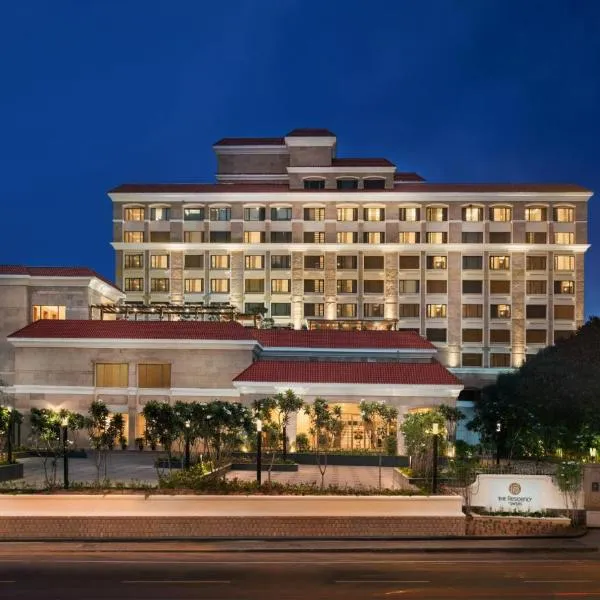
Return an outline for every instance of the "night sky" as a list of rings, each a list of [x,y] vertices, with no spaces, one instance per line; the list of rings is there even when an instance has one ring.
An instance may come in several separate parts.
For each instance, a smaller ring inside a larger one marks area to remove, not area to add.
[[[296,127],[326,127],[337,133],[339,156],[386,156],[402,170],[414,170],[434,182],[565,182],[581,184],[600,193],[600,0],[317,0],[154,1],[150,0],[15,0],[0,3],[0,118],[3,225],[0,250],[0,262],[36,265],[86,265],[109,277],[114,277],[110,203],[105,191],[123,182],[211,182],[216,165],[211,144],[224,136],[279,136]],[[587,253],[586,314],[600,314],[600,247]],[[591,243],[599,245],[597,198],[591,198]]]

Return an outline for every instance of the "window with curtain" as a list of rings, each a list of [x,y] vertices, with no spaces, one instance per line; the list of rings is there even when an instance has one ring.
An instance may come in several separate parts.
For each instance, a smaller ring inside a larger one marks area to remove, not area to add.
[[[128,387],[128,363],[95,363],[95,387],[118,388],[123,388]]]
[[[138,388],[147,388],[162,389],[171,387],[171,364],[138,364]]]

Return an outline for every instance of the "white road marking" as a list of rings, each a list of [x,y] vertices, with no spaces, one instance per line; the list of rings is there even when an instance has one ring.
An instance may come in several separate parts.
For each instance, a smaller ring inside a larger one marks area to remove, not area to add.
[[[224,580],[125,580],[120,582],[123,584],[188,584],[230,584],[232,581]]]
[[[419,584],[432,583],[427,580],[377,580],[371,579],[373,580],[336,580],[335,583],[340,584],[370,584],[374,583],[391,584]]]
[[[593,580],[526,580],[522,582],[525,583],[564,583],[568,584],[575,583],[592,583],[595,581]]]

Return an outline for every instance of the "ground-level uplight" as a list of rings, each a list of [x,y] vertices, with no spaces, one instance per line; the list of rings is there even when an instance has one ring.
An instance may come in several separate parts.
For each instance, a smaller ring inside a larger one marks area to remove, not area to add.
[[[68,451],[68,417],[64,416],[61,422],[62,430],[63,461],[63,483],[64,489],[69,489],[69,474]]]
[[[257,438],[256,442],[257,444],[257,464],[256,479],[259,486],[261,485],[262,475],[262,421],[259,419],[256,420]]]
[[[437,492],[438,482],[438,437],[440,432],[438,423],[432,423],[433,445],[433,463],[432,486],[432,493],[434,496]]]

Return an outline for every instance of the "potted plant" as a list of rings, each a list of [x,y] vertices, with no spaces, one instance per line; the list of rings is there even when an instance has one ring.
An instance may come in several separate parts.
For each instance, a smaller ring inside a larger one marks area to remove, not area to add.
[[[144,439],[143,437],[138,437],[136,438],[135,439],[135,443],[139,451],[143,451],[144,449],[145,444]]]

